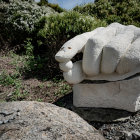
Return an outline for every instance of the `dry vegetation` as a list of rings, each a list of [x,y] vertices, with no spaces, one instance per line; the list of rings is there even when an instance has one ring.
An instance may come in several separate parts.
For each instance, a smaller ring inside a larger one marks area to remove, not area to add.
[[[39,79],[35,77],[29,78],[24,75],[24,68],[27,62],[26,60],[26,56],[20,56],[13,53],[11,53],[7,55],[1,55],[0,60],[0,101],[11,101],[22,100],[39,101],[43,101],[52,103],[56,101],[59,98],[70,92],[71,92],[71,87],[63,80],[58,80],[55,78],[54,78],[51,80],[46,79],[44,75],[44,79]]]

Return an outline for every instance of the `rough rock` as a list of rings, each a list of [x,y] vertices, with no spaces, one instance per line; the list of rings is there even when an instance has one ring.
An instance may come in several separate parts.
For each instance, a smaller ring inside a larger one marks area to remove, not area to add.
[[[124,133],[124,137],[123,140],[140,140],[140,133],[137,131],[133,131],[129,132],[127,131],[122,132]]]
[[[29,102],[24,101],[20,102],[16,102],[0,103],[0,139],[3,140],[56,140],[104,140],[104,139],[98,132],[98,131],[91,126],[76,114],[66,109],[58,107],[54,105],[47,103],[33,102]]]
[[[134,112],[130,112],[123,110],[114,109],[110,108],[103,108],[87,107],[75,107],[73,104],[73,94],[71,93],[61,98],[55,102],[56,105],[66,108],[70,110],[71,110],[77,114],[85,120],[89,122],[94,122],[107,123],[111,123],[124,122],[130,119],[130,117],[134,115],[136,113]]]
[[[136,77],[126,80],[120,81],[103,83],[99,84],[77,84],[73,86],[73,104],[77,107],[97,107],[110,108],[121,109],[126,110],[131,112],[135,112],[139,110],[140,110],[140,76],[136,76]]]

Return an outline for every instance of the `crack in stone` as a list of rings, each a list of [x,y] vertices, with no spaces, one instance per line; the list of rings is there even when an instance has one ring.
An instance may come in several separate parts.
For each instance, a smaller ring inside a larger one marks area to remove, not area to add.
[[[47,128],[40,130],[40,132],[45,131],[50,131],[51,133],[52,129],[51,127],[47,127]]]
[[[0,112],[0,114],[2,117],[0,121],[0,125],[9,123],[14,120],[15,120],[16,116],[20,116],[19,115],[20,110],[15,111],[17,112],[9,112],[11,113],[5,112]]]
[[[84,80],[80,83],[83,84],[100,84],[109,83],[113,81],[101,80]],[[122,81],[129,80],[138,76],[140,76],[140,73],[137,73],[133,75],[122,80],[116,80],[118,81]]]
[[[10,113],[0,112],[0,115],[3,115],[5,117],[9,116],[15,113],[13,112],[14,113]]]
[[[21,129],[12,128],[14,129],[4,129],[0,130],[0,138],[6,133],[9,131],[14,131],[19,130]]]

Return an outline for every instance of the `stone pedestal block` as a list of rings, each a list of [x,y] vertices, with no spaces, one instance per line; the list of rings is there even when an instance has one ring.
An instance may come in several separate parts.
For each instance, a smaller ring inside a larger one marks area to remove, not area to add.
[[[118,81],[105,83],[95,84],[77,84],[73,86],[73,102],[74,106],[79,107],[95,107],[108,108],[112,108],[126,110],[131,112],[135,112],[139,110],[140,110],[140,76],[138,76],[128,80]]]

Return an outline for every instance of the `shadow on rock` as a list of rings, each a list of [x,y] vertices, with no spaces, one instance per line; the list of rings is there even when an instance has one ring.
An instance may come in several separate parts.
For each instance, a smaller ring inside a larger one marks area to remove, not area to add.
[[[109,108],[93,108],[81,107],[83,108],[79,107],[80,108],[73,106],[73,93],[71,93],[64,96],[55,102],[54,104],[61,107],[64,107],[72,111],[73,111],[78,114],[84,119],[90,122],[107,122],[105,123],[117,122],[121,121],[122,122],[128,120],[130,117],[131,116],[135,115],[135,113],[130,112],[122,110],[115,109]]]

